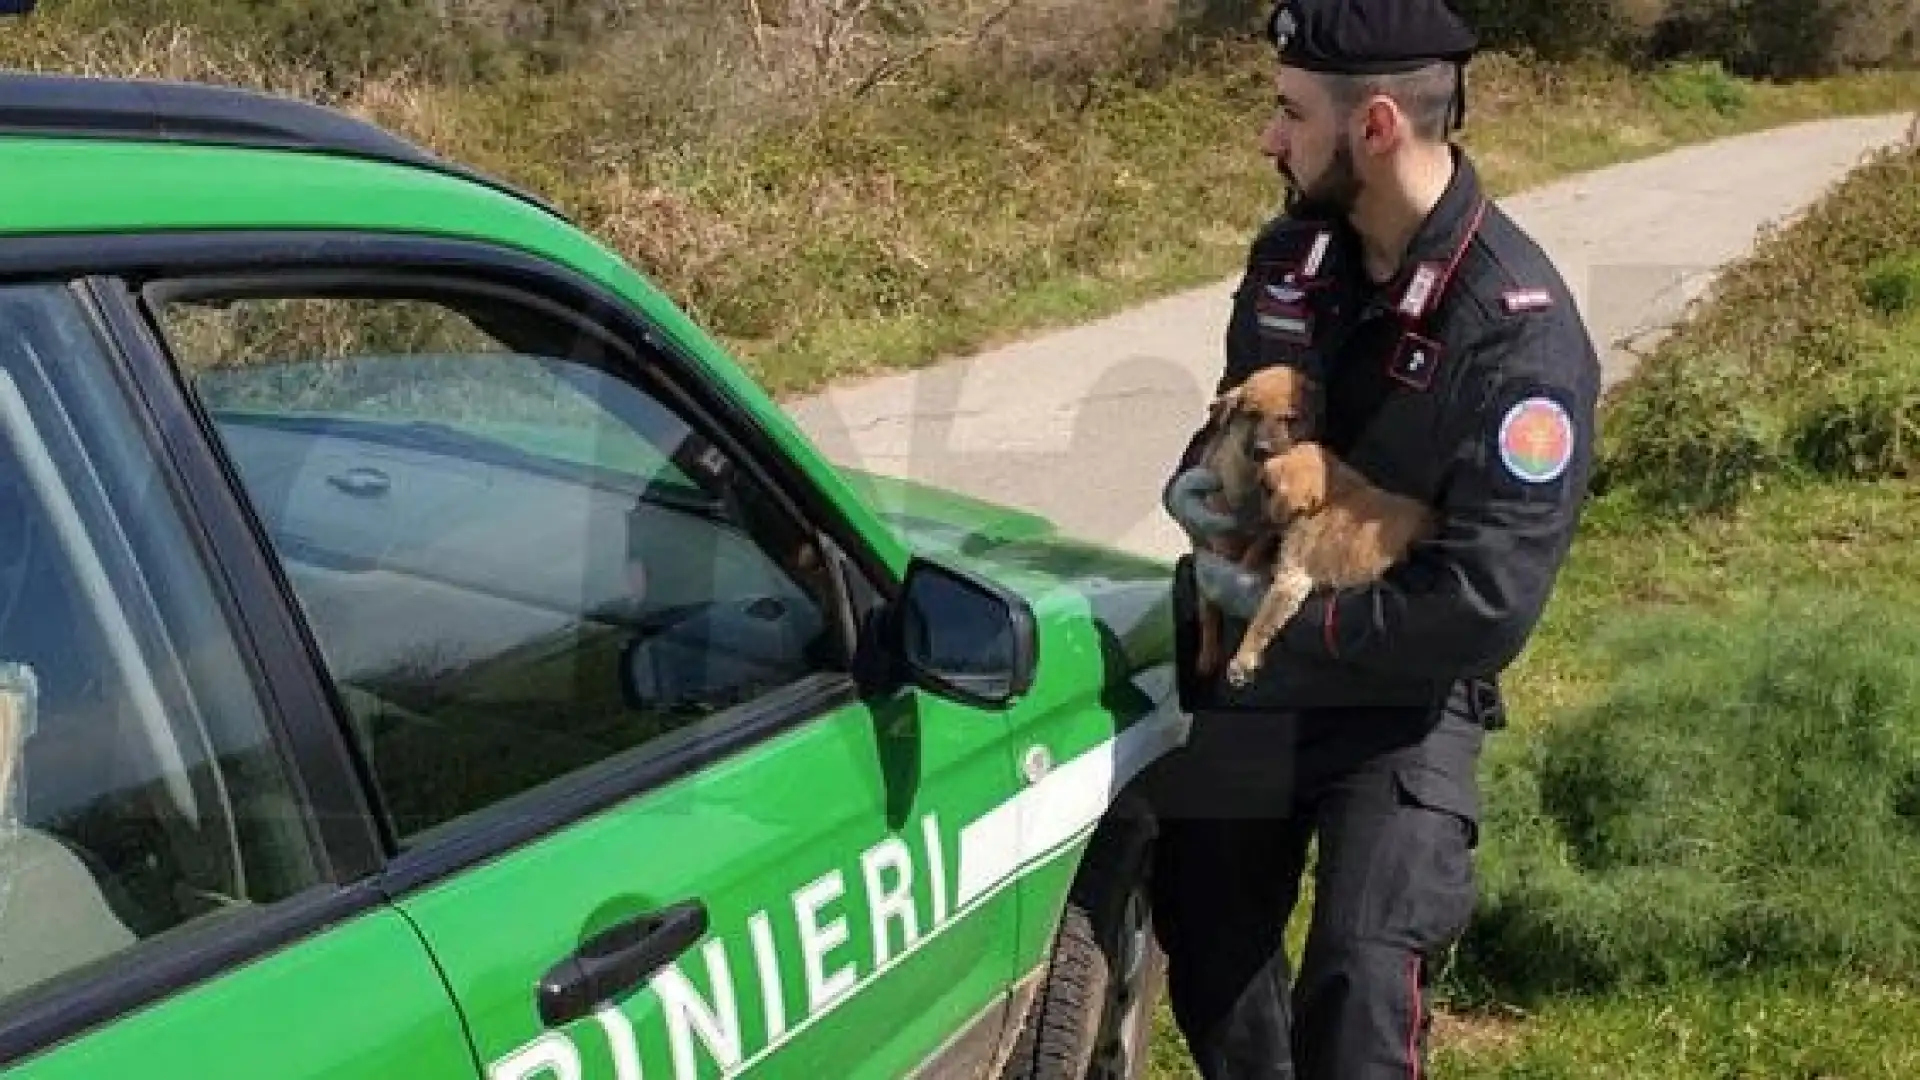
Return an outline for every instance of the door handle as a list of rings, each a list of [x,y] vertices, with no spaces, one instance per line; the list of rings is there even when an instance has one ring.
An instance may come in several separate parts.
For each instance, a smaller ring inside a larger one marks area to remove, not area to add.
[[[708,913],[702,901],[691,900],[617,924],[586,941],[576,952],[558,962],[541,977],[536,991],[536,1004],[543,1023],[553,1028],[589,1015],[599,1004],[634,987],[687,950],[708,931]]]

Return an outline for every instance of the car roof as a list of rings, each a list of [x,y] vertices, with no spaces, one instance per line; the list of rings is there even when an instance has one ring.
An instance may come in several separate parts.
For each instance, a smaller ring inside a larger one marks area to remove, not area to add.
[[[326,154],[427,169],[478,183],[528,203],[563,220],[565,216],[551,203],[528,191],[464,165],[443,158],[375,124],[323,105],[247,89],[185,82],[13,72],[0,72],[0,134],[177,143]]]

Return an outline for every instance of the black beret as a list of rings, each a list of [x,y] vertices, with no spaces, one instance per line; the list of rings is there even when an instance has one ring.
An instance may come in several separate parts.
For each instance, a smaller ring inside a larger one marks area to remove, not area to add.
[[[1479,46],[1473,31],[1444,0],[1280,0],[1268,19],[1267,30],[1283,64],[1313,71],[1364,75],[1407,71],[1438,61],[1465,63]]]

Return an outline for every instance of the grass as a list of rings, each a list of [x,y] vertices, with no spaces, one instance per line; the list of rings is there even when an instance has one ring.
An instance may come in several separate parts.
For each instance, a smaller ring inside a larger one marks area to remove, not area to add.
[[[1672,1080],[1677,1077],[1890,1080],[1920,1073],[1920,991],[1852,979],[1835,980],[1811,972],[1802,976],[1685,983],[1652,991],[1634,991],[1599,1001],[1558,1001],[1531,1015],[1451,1019],[1441,1024],[1430,1075],[1436,1080]]]

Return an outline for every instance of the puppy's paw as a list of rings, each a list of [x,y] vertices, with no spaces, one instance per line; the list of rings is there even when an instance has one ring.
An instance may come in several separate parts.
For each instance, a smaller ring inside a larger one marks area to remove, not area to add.
[[[1237,655],[1228,665],[1227,676],[1229,684],[1237,690],[1243,689],[1252,682],[1260,667],[1259,659],[1256,653],[1252,655]]]
[[[1328,470],[1323,451],[1317,444],[1304,444],[1292,448],[1267,462],[1263,468],[1265,486],[1270,493],[1269,506],[1271,512],[1278,520],[1315,512],[1327,500]]]

